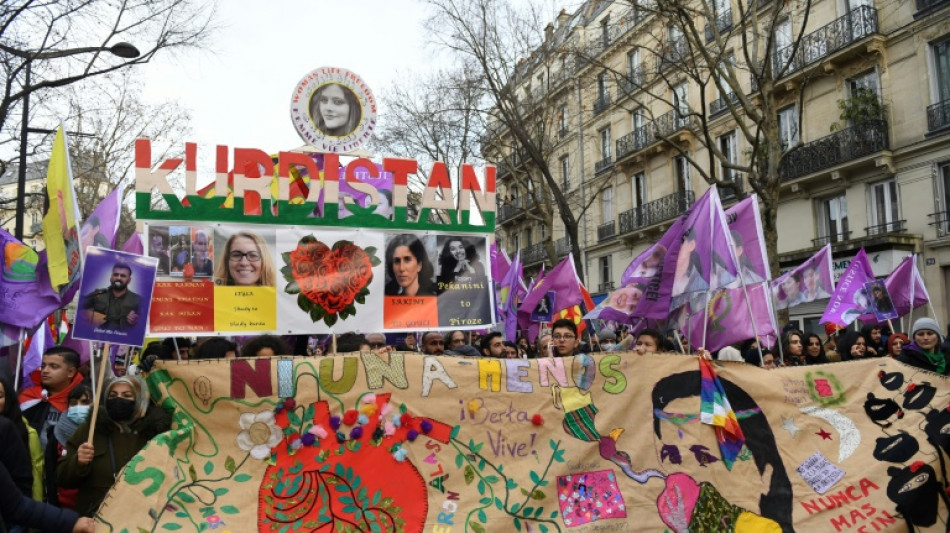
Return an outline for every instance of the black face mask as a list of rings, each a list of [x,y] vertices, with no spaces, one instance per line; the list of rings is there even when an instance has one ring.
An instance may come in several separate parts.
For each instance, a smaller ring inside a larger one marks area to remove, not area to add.
[[[127,422],[131,420],[135,410],[136,402],[125,398],[116,397],[106,399],[106,412],[113,421],[120,422]]]

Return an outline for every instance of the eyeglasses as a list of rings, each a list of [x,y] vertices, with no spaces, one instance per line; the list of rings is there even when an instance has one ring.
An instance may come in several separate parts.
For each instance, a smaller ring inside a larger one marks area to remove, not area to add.
[[[246,258],[250,262],[255,263],[260,261],[262,256],[259,252],[255,251],[244,252],[236,251],[231,251],[229,255],[230,261],[235,262],[240,262],[241,260]]]
[[[369,346],[373,349],[377,349],[385,346],[387,345],[383,342],[372,342],[374,343],[369,343]]]
[[[567,334],[563,335],[559,334],[557,335],[553,335],[552,338],[555,341],[568,341],[576,339],[576,335],[571,334]]]

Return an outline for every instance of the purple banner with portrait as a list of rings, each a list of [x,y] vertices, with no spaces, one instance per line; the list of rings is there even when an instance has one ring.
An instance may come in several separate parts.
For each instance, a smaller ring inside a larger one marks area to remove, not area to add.
[[[87,251],[83,269],[79,302],[73,333],[73,338],[135,346],[143,346],[147,321],[158,264],[158,260],[153,257],[137,255],[90,246]]]
[[[771,286],[777,309],[785,309],[830,297],[833,290],[832,257],[831,244],[826,244],[822,249],[801,265],[772,281]]]
[[[758,338],[766,345],[772,345],[777,337],[768,300],[770,295],[767,283],[761,282],[756,284],[746,285],[745,291],[742,287],[719,290],[714,293],[707,306],[708,313],[701,311],[689,317],[689,327],[685,329],[690,345],[702,347],[710,351],[715,351],[734,343],[748,339]],[[705,331],[705,343],[702,339]]]
[[[355,204],[357,208],[367,209],[374,205],[372,212],[391,219],[393,215],[392,193],[393,187],[393,174],[389,172],[384,172],[381,167],[377,165],[377,176],[372,176],[371,172],[364,168],[355,169],[352,182],[345,179],[346,168],[339,168],[339,211],[338,218],[344,218],[352,215],[351,207]],[[378,192],[376,204],[372,202],[371,191]]]
[[[840,279],[819,322],[823,324],[830,322],[846,327],[861,315],[869,312],[870,305],[869,296],[865,287],[868,282],[874,281],[874,276],[865,252],[862,247]]]
[[[707,291],[727,285],[736,279],[737,269],[728,231],[717,188],[713,186],[696,202],[684,216],[680,217],[660,240],[649,251],[649,257],[663,256],[662,266],[654,268],[641,268],[648,263],[646,258],[638,264],[631,264],[621,281],[625,287],[631,282],[643,283],[642,296],[632,316],[660,319],[666,318],[672,311],[687,305],[690,313],[703,308]]]
[[[121,191],[117,188],[104,198],[82,224],[80,230],[80,240],[84,254],[91,245],[110,249],[115,247],[115,243],[118,231],[121,203]]]
[[[883,322],[890,318],[894,318],[908,314],[911,310],[927,304],[930,299],[922,278],[916,266],[916,254],[906,257],[883,282],[884,287],[882,291],[876,293],[873,286],[870,292],[873,300],[872,305],[874,312],[862,315],[858,318],[865,324]],[[881,313],[882,308],[885,312]],[[889,314],[888,309],[892,310]]]
[[[771,279],[762,229],[757,196],[752,195],[724,212],[738,263],[741,276],[746,285],[757,283]]]

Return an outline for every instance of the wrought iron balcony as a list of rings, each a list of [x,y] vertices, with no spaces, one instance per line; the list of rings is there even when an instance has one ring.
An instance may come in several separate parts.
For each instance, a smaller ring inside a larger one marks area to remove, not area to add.
[[[779,167],[780,179],[786,181],[836,166],[849,161],[881,151],[889,149],[888,122],[881,120],[872,120],[864,124],[842,130],[794,149],[785,155]]]
[[[574,72],[573,67],[569,63],[565,63],[562,68],[550,76],[550,88],[553,89],[557,87],[562,83],[573,78]]]
[[[626,76],[620,79],[618,85],[618,101],[624,97],[640,89],[644,82],[645,78],[645,68],[641,65],[628,72]]]
[[[616,152],[618,161],[631,154],[643,149],[652,142],[653,137],[650,133],[650,125],[644,125],[625,135],[616,141]]]
[[[695,200],[695,195],[693,191],[679,191],[674,193],[646,203],[620,213],[619,220],[619,228],[620,234],[624,234],[654,225],[675,218],[685,212]]]
[[[660,54],[659,69],[664,70],[683,61],[689,57],[689,46],[685,39],[678,41],[668,41],[663,47]]]
[[[512,151],[511,156],[512,166],[517,167],[526,162],[527,158],[527,151],[522,148],[517,148]]]
[[[652,123],[655,136],[659,138],[668,137],[680,130],[689,129],[693,126],[693,117],[689,116],[687,112],[682,112],[678,110],[674,109],[655,119]]]
[[[559,128],[558,133],[558,139],[562,139],[568,136],[569,132],[569,130],[565,127],[563,128]]]
[[[520,214],[523,210],[522,198],[517,198],[506,203],[499,205],[498,208],[497,217],[499,222],[504,222]]]
[[[731,181],[736,184],[738,192],[744,191],[743,173],[732,170],[725,170],[729,174],[723,178],[726,180]],[[723,202],[734,200],[738,197],[738,193],[732,189],[727,187],[719,187],[720,197]]]
[[[931,105],[927,107],[927,114],[928,132],[936,131],[950,126],[950,100],[944,100],[944,101]]]
[[[938,237],[945,237],[950,235],[950,211],[942,211],[927,215],[935,221],[928,224],[934,226]]]
[[[611,157],[608,154],[605,158],[595,163],[595,174],[599,174],[609,169],[613,166],[613,162]]]
[[[775,51],[773,58],[773,71],[777,73],[782,72],[781,77],[789,75],[830,55],[842,49],[863,38],[878,32],[879,28],[876,9],[869,6],[860,6],[853,9],[847,14],[837,19],[802,38],[794,55],[795,45],[791,44]],[[780,71],[789,62],[788,68],[784,72]]]
[[[711,102],[709,106],[709,116],[712,117],[722,114],[729,110],[728,101],[732,102],[735,107],[739,102],[739,97],[737,93],[733,92],[726,95],[722,95]]]
[[[906,231],[906,220],[899,220],[864,228],[868,237],[893,233],[902,233]]]
[[[731,9],[727,9],[716,16],[714,20],[717,28],[720,34],[732,28],[733,24]],[[706,42],[709,43],[713,41],[715,37],[711,24],[707,23],[705,29]]]
[[[616,221],[611,221],[606,223],[602,224],[597,227],[598,241],[600,243],[613,239],[617,236],[616,227]]]
[[[543,243],[537,243],[521,249],[521,257],[524,264],[531,264],[541,262],[547,257]]]
[[[817,247],[823,246],[827,244],[834,243],[843,242],[850,239],[851,231],[844,231],[839,233],[829,235],[821,236],[815,239],[812,239],[813,245]]]
[[[600,114],[609,108],[611,101],[609,92],[605,91],[597,97],[594,103],[593,108],[593,112],[595,116]]]
[[[569,237],[563,237],[555,240],[555,249],[556,253],[559,257],[568,255],[571,251],[571,246]]]
[[[609,282],[604,282],[599,284],[598,287],[598,292],[606,292],[615,290],[615,285],[613,281],[607,281]]]

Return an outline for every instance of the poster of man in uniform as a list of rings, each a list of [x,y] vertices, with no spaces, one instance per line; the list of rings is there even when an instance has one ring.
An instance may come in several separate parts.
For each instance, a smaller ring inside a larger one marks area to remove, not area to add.
[[[141,346],[144,342],[146,327],[146,318],[149,312],[158,261],[153,258],[91,246],[87,251],[79,294],[79,302],[73,336],[78,339],[126,345]]]

